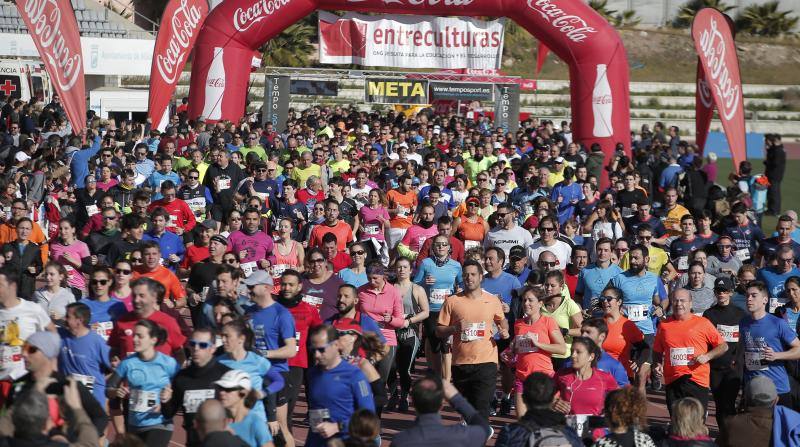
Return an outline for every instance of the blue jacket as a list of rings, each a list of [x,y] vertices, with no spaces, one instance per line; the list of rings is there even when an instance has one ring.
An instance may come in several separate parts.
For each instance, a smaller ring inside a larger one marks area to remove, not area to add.
[[[73,178],[74,185],[78,188],[85,188],[85,177],[90,173],[88,164],[89,160],[97,154],[101,147],[101,140],[100,136],[96,136],[92,146],[74,151],[71,156],[70,166]]]
[[[395,435],[391,445],[401,447],[436,447],[444,445],[460,446],[484,446],[491,433],[489,424],[466,400],[461,394],[456,394],[450,403],[464,418],[468,425],[443,425],[440,413],[419,414],[414,425],[410,428]]]
[[[776,405],[774,411],[773,434],[773,447],[794,447],[800,445],[800,413],[794,411],[786,407],[780,405]]]

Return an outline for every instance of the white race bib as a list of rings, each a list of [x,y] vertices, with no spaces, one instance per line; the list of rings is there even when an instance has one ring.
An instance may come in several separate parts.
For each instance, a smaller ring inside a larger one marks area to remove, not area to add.
[[[74,373],[69,375],[77,381],[83,384],[89,391],[93,391],[95,381],[95,377],[88,375],[83,375]]]
[[[241,268],[243,272],[245,277],[249,277],[257,268],[256,261],[251,261],[253,262],[249,262],[240,264],[240,268]]]
[[[768,365],[762,363],[763,357],[763,353],[760,351],[745,351],[745,368],[749,371],[759,371],[768,370]]]
[[[218,190],[220,191],[229,189],[231,186],[231,178],[227,177],[219,177],[221,178],[217,178],[216,182]]]
[[[0,349],[0,363],[2,363],[3,367],[11,367],[15,363],[22,362],[22,346],[2,346]]]
[[[309,425],[312,431],[316,433],[316,428],[320,423],[327,422],[331,421],[330,411],[327,409],[308,409],[309,421]]]
[[[735,254],[736,254],[737,258],[744,263],[745,262],[751,259],[749,249],[742,249],[740,250],[736,250]]]
[[[465,251],[469,251],[470,249],[477,248],[481,246],[481,242],[480,241],[466,240],[464,242],[464,247]]]
[[[398,205],[397,208],[397,216],[400,217],[406,217],[408,213],[409,209],[406,208],[400,205]]]
[[[566,418],[567,425],[573,428],[577,432],[579,436],[583,437],[586,423],[590,415],[584,414],[579,415],[567,415]]]
[[[725,325],[719,324],[716,326],[718,331],[722,337],[726,342],[739,342],[739,325]]]
[[[209,399],[214,399],[215,395],[215,389],[199,389],[197,390],[185,390],[183,404],[186,413],[196,413],[199,406],[205,401]]]
[[[302,301],[303,301],[313,306],[318,309],[320,308],[323,302],[323,298],[309,295],[304,295],[302,299]]]
[[[296,346],[296,352],[299,352],[299,348],[301,339],[301,332],[297,331],[295,332]]]
[[[624,307],[628,320],[636,322],[645,320],[649,318],[649,305],[639,305],[631,304],[629,305],[625,305]]]
[[[468,327],[462,332],[461,337],[461,342],[466,342],[484,339],[486,336],[486,322],[479,322],[477,323],[469,323]]]
[[[286,264],[276,264],[272,266],[272,276],[274,279],[279,278],[281,277],[284,271],[290,268],[291,268],[291,266]]]
[[[771,297],[769,300],[769,313],[772,313],[771,314],[775,312],[777,308],[787,303],[789,299],[783,298],[779,298]]]
[[[688,256],[682,256],[678,258],[677,262],[678,266],[678,270],[684,271],[688,270],[689,267]]]
[[[174,215],[169,215],[169,220],[167,224],[167,227],[177,227],[178,225],[178,217]]]
[[[86,211],[88,216],[91,217],[94,215],[98,214],[100,212],[99,208],[96,204],[94,205],[85,206]]]
[[[130,390],[129,403],[129,410],[136,412],[153,412],[158,404],[158,393],[154,391],[135,390]]]
[[[450,289],[431,289],[430,298],[430,304],[437,305],[441,306],[444,302],[446,297],[451,293]]]
[[[113,329],[113,322],[109,321],[104,322],[96,322],[91,325],[92,330],[102,337],[106,342],[109,338]]]
[[[538,352],[539,349],[534,345],[534,341],[538,342],[538,333],[528,333],[523,335],[518,335],[515,340],[516,352],[521,354],[524,353]]]
[[[670,364],[673,366],[689,366],[695,364],[694,347],[682,347],[680,348],[670,348]]]
[[[185,200],[186,203],[193,212],[195,213],[204,211],[206,206],[206,199],[203,197],[197,197],[191,199]]]
[[[379,225],[375,224],[364,225],[364,229],[363,233],[366,235],[375,235],[379,234]]]

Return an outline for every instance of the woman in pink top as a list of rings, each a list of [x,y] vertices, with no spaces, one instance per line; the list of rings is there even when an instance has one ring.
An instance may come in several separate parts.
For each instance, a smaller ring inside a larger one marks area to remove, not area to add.
[[[355,219],[354,226],[354,233],[359,234],[359,241],[375,240],[381,247],[378,254],[384,265],[388,265],[389,258],[388,253],[388,246],[386,242],[385,234],[389,227],[389,215],[387,210],[388,200],[384,192],[379,189],[372,189],[368,195],[368,203],[360,209]]]
[[[101,168],[100,174],[100,179],[97,180],[97,188],[98,188],[104,191],[108,191],[111,188],[119,183],[118,180],[112,177],[113,173],[110,167],[106,166]]]
[[[97,263],[97,258],[91,255],[90,251],[86,243],[76,239],[76,228],[72,220],[63,217],[59,222],[59,240],[50,245],[50,260],[58,263],[62,265],[66,268],[68,275],[68,285],[79,290],[85,294],[87,283],[83,273],[83,268],[90,268]]]
[[[605,397],[609,392],[619,388],[612,374],[597,369],[597,364],[602,354],[601,349],[590,339],[586,337],[574,337],[572,343],[572,366],[568,368],[563,368],[557,372],[554,378],[559,393],[559,397],[554,406],[556,410],[566,414],[599,416],[603,413]]]
[[[273,289],[273,294],[278,294],[280,291],[280,279],[283,272],[288,269],[293,269],[302,272],[304,263],[305,254],[302,245],[296,241],[292,239],[293,224],[291,218],[281,218],[278,224],[277,234],[275,238],[274,250],[273,253],[275,260],[271,268],[271,272],[274,284]]]
[[[380,325],[382,334],[386,340],[388,351],[382,360],[376,365],[379,372],[384,380],[388,379],[389,372],[393,364],[397,346],[396,329],[408,327],[409,321],[404,318],[403,303],[400,293],[395,287],[386,281],[384,266],[378,261],[373,261],[367,267],[368,283],[358,289],[358,302],[359,310],[374,319]]]
[[[121,259],[115,263],[113,273],[114,277],[112,290],[110,294],[111,297],[124,303],[127,311],[133,311],[132,296],[132,290],[130,286],[130,283],[133,277],[133,265],[129,260]]]

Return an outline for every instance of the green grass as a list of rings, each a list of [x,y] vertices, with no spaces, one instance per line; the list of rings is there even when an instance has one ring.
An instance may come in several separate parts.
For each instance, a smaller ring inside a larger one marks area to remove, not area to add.
[[[800,190],[800,173],[800,160],[787,160],[786,172],[781,186],[782,196],[782,211],[791,210],[800,211],[800,194],[796,193]],[[718,161],[718,172],[717,183],[727,186],[728,184],[727,178],[732,169],[733,164],[731,159],[726,159],[720,158]],[[764,216],[762,223],[762,229],[767,235],[771,235],[775,228],[777,220],[777,216]],[[754,173],[763,173],[763,160],[751,160]]]

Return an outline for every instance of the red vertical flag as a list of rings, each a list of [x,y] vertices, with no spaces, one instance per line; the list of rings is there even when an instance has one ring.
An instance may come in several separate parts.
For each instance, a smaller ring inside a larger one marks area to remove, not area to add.
[[[741,162],[746,159],[746,146],[742,88],[737,55],[730,24],[725,15],[713,8],[704,8],[697,13],[692,25],[692,34],[701,67],[705,76],[705,81],[716,105],[719,117],[722,123],[736,170]]]
[[[199,36],[199,32],[209,13],[209,8],[206,0],[171,0],[163,13],[155,45],[151,70],[148,109],[148,115],[154,126],[158,126],[168,106],[195,42]]]
[[[537,57],[536,76],[540,73],[543,66],[546,60],[546,58],[549,52],[549,48],[542,42],[540,41],[538,45],[537,53]]]
[[[696,93],[696,143],[702,155],[709,131],[711,121],[713,117],[714,102],[701,62],[698,58],[697,72]]]
[[[15,0],[20,14],[25,23],[43,61],[56,91],[59,95],[74,132],[78,133],[84,129],[86,122],[86,101],[83,59],[78,24],[70,0]]]

